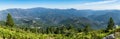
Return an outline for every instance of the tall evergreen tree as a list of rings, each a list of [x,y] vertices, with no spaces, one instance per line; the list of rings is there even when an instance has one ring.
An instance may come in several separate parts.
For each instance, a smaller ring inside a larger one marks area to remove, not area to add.
[[[11,15],[8,13],[6,23],[7,26],[9,26],[13,27],[14,26],[14,22]]]
[[[111,16],[111,18],[109,20],[107,28],[107,30],[112,30],[114,28],[114,24],[115,25],[113,20]]]
[[[84,32],[87,33],[91,30],[90,25],[87,24],[84,28]]]

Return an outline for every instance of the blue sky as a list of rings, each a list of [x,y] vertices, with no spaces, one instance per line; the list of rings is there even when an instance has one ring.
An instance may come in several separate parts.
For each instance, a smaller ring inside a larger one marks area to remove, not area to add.
[[[108,9],[106,10],[115,9],[120,9],[120,0],[0,0],[0,10],[3,10],[11,8],[21,8],[25,9],[30,8],[39,7],[52,8],[64,9],[73,8],[82,10],[85,9],[99,10],[104,10]]]

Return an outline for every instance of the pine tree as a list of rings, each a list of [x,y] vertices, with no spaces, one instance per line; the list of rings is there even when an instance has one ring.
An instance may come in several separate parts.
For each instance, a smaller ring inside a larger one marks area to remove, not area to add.
[[[90,25],[86,25],[84,28],[84,32],[87,33],[91,30]]]
[[[112,30],[114,28],[114,24],[115,25],[113,20],[111,16],[111,18],[109,20],[107,28],[107,30]]]
[[[13,27],[14,26],[14,22],[11,15],[8,13],[6,23],[7,26],[9,26]]]

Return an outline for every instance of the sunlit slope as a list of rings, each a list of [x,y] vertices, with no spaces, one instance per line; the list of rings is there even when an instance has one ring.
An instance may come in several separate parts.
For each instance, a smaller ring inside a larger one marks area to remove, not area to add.
[[[70,33],[66,34],[42,34],[38,33],[40,34],[29,32],[31,31],[25,31],[21,29],[9,27],[0,27],[0,39],[5,39],[3,38],[10,39],[82,39],[80,38],[85,39],[101,39],[106,36],[110,34],[112,32],[114,31],[112,31],[108,33],[100,33],[103,31],[99,30],[101,31],[92,31],[87,33],[87,34],[83,32],[77,33],[75,33],[71,34],[73,33],[69,34]]]
[[[0,39],[59,39],[57,38],[61,39],[66,38],[66,39],[70,37],[63,36],[62,34],[42,34],[38,33],[40,34],[29,32],[31,31],[25,31],[21,29],[9,27],[0,27]]]
[[[13,28],[5,27],[0,27],[0,37],[1,39],[5,38],[10,39],[10,38],[15,39],[27,39],[32,38],[30,39],[35,39],[39,38],[39,35],[29,32],[24,31],[20,29]]]

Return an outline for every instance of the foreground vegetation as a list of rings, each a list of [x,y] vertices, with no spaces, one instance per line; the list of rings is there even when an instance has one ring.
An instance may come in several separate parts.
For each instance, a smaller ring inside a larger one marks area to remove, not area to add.
[[[22,29],[17,28],[13,28],[2,26],[4,27],[0,27],[0,39],[6,39],[4,38],[11,39],[101,39],[106,36],[112,33],[114,31],[107,32],[109,33],[105,33],[102,31],[97,30],[99,31],[93,31],[86,33],[82,32],[76,33],[71,34],[73,33],[66,35],[68,34],[38,34],[27,31],[22,30]]]
[[[35,33],[31,31],[27,30],[26,32],[24,29],[17,28],[15,27],[11,27],[1,26],[0,29],[0,39],[6,39],[4,38],[9,39],[101,39],[106,36],[110,34],[114,33],[114,30],[108,31],[110,32],[105,32],[104,30],[100,30],[90,31],[86,33],[87,32],[73,32],[73,31],[66,33],[68,32],[64,33],[57,34],[53,33]],[[119,35],[119,34],[118,33],[118,35]]]

